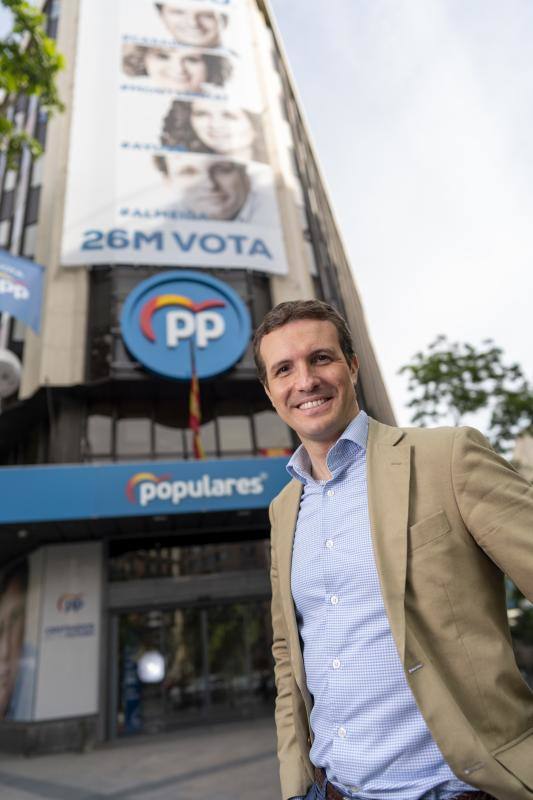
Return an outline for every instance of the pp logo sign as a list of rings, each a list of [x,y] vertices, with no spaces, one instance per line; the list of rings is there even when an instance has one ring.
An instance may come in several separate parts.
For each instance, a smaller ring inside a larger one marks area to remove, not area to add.
[[[193,352],[197,374],[200,378],[215,375],[227,370],[241,358],[248,344],[252,332],[248,309],[235,291],[221,281],[200,273],[180,271],[163,273],[138,285],[126,300],[121,317],[121,325],[124,341],[132,356],[148,369],[169,378],[186,379],[191,378]]]
[[[225,302],[217,299],[209,300],[199,303],[195,303],[189,298],[178,295],[160,295],[146,302],[141,312],[141,330],[149,341],[156,342],[156,337],[152,323],[153,314],[159,309],[171,306],[180,306],[180,310],[167,311],[165,328],[167,346],[173,348],[177,347],[181,341],[195,338],[196,346],[200,349],[206,348],[209,342],[220,338],[225,332],[226,327],[223,315],[211,309],[226,307]]]

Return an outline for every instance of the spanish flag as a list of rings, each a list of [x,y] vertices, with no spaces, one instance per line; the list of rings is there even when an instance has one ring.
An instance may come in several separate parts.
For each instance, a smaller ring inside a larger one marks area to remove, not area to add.
[[[200,395],[199,382],[196,372],[193,346],[191,341],[191,365],[192,369],[189,402],[189,427],[193,434],[193,450],[195,459],[201,459],[205,458],[205,453],[202,445],[200,432],[201,426],[201,418]]]

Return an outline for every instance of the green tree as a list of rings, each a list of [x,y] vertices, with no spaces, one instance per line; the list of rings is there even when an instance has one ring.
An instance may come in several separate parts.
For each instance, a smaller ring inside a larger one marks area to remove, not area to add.
[[[57,51],[55,43],[45,32],[45,15],[25,0],[1,0],[2,5],[10,11],[13,19],[12,29],[7,36],[0,40],[0,152],[6,155],[8,167],[16,167],[21,153],[25,145],[29,148],[34,158],[42,154],[41,146],[28,130],[18,130],[10,114],[18,95],[37,96],[40,102],[40,107],[50,115],[64,109],[56,87],[57,74],[64,68],[64,57]]]
[[[440,335],[429,346],[427,352],[419,352],[414,355],[411,362],[400,369],[400,373],[408,375],[408,390],[411,396],[407,406],[413,410],[412,423],[424,426],[451,419],[455,425],[461,424],[467,415],[483,411],[488,415],[487,434],[494,447],[501,452],[508,452],[517,436],[533,430],[533,391],[519,364],[505,362],[502,349],[496,346],[492,340],[485,340],[478,349],[467,343],[449,342],[446,336]]]

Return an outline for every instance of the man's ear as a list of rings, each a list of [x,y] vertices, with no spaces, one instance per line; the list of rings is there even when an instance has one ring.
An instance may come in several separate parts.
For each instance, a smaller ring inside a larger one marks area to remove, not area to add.
[[[354,387],[357,383],[359,368],[359,363],[357,355],[354,354],[352,361],[350,365],[350,374],[351,372]]]

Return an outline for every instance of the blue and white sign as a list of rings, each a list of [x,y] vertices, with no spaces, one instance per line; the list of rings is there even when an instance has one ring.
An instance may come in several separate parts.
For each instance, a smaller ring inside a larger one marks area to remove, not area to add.
[[[8,313],[33,328],[37,334],[40,330],[44,267],[27,259],[15,256],[0,248],[0,311]]]
[[[150,462],[126,464],[78,465],[0,468],[0,523],[125,517],[168,514],[183,514],[265,508],[289,480],[285,466],[288,460],[286,456],[186,461]],[[80,592],[79,588],[73,587],[61,591]],[[32,502],[28,503],[28,492],[31,492]]]
[[[251,322],[247,307],[235,291],[222,282],[208,275],[187,271],[162,273],[139,284],[126,299],[121,316],[122,334],[127,348],[138,361],[153,372],[174,379],[190,379],[192,374],[192,360],[194,356],[197,376],[202,379],[227,371],[241,358],[249,343],[251,332]]]

